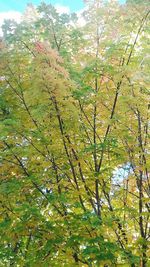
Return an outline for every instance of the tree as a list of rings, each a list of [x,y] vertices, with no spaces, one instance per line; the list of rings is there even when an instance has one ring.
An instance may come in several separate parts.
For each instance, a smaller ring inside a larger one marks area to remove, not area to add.
[[[83,14],[86,24],[82,27],[78,27],[76,23],[77,19],[75,15],[59,15],[51,5],[42,4],[37,10],[37,18],[29,21],[24,20],[18,25],[10,21],[4,27],[4,35],[1,47],[1,126],[2,175],[0,187],[1,219],[0,225],[2,238],[0,244],[1,266],[73,266],[118,266],[122,264],[126,266],[148,266],[149,213],[148,140],[148,74],[148,49],[147,45],[149,12],[145,5],[137,6],[126,5],[122,6],[113,1],[108,4],[101,1],[86,1],[86,8]]]

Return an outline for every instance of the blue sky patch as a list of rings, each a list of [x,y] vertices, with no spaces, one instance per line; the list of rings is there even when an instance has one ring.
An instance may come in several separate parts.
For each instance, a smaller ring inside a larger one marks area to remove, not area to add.
[[[28,3],[30,2],[34,4],[35,5],[39,5],[41,1],[39,0],[5,0],[0,0],[0,12],[4,12],[12,10],[14,10],[18,11],[23,12],[27,4]],[[84,4],[82,0],[46,0],[43,2],[54,4],[52,5],[58,4],[64,6],[68,6],[72,12],[78,11],[84,7]],[[121,3],[123,3],[126,1],[124,0],[120,0]]]

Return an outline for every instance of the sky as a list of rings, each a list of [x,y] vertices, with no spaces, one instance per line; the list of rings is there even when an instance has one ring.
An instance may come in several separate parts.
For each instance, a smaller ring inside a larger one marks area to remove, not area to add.
[[[20,22],[22,14],[24,11],[28,3],[31,3],[35,5],[35,6],[40,4],[43,0],[0,0],[0,36],[2,36],[2,25],[5,19],[13,19],[17,21],[18,22]],[[83,2],[82,0],[44,0],[44,2],[53,4],[56,8],[59,13],[63,13],[76,12],[80,10],[84,7]]]
[[[18,12],[23,12],[27,4],[27,3],[31,2],[36,5],[37,5],[42,1],[40,0],[0,0],[0,13],[2,12],[6,12],[11,10],[20,11]],[[53,4],[54,5],[65,6],[69,7],[69,9],[73,12],[78,11],[83,8],[84,5],[82,0],[45,0],[44,2]],[[125,2],[125,0],[120,0],[121,3]]]
[[[0,12],[5,12],[7,11],[14,10],[22,12],[26,6],[27,3],[31,2],[36,5],[37,5],[42,1],[38,0],[0,0]],[[81,0],[46,0],[43,2],[54,4],[59,4],[61,6],[65,6],[69,7],[71,11],[77,11],[83,8],[83,1]]]

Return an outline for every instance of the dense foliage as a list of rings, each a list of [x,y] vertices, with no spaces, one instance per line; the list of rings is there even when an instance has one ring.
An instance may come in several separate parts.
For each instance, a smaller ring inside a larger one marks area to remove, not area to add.
[[[133,266],[149,267],[149,211],[150,181],[148,177],[149,160],[148,135],[149,62],[148,47],[149,30],[148,25],[150,13],[148,9],[148,1],[129,1],[124,5],[120,5],[115,1],[106,1],[90,0],[85,2],[85,8],[82,15],[82,19],[75,14],[59,14],[52,5],[41,4],[37,9],[30,5],[25,12],[22,21],[18,24],[13,21],[6,21],[3,27],[3,37],[0,47],[0,62],[1,74],[0,81],[1,101],[1,169],[0,192],[0,266],[48,267],[61,266]],[[83,25],[78,25],[81,20]]]

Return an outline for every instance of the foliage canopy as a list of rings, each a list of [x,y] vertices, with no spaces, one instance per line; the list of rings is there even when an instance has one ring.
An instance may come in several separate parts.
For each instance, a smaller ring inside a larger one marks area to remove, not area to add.
[[[0,266],[24,266],[28,267],[73,266],[148,266],[149,246],[149,216],[150,206],[149,202],[150,184],[148,170],[150,166],[148,145],[149,107],[149,63],[148,46],[149,30],[148,26],[150,12],[148,11],[146,2],[129,1],[124,5],[120,5],[115,1],[106,2],[95,0],[85,1],[85,9],[82,15],[84,19],[83,26],[78,24],[78,18],[76,14],[58,14],[54,7],[43,3],[36,9],[30,5],[30,14],[28,8],[20,25],[13,21],[6,21],[2,28],[4,33],[0,48],[0,60],[1,74],[0,81],[1,101],[1,171],[0,194]]]

